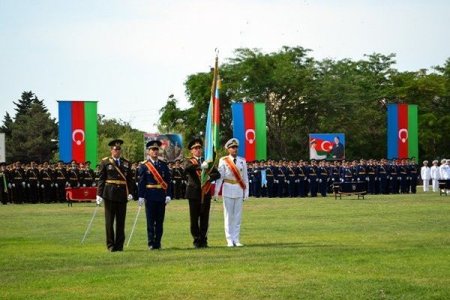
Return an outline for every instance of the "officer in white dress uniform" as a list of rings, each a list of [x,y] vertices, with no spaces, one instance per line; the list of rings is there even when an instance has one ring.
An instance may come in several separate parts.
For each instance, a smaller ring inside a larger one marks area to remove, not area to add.
[[[438,160],[434,160],[433,162],[433,166],[430,169],[430,176],[432,180],[432,186],[433,192],[439,192],[439,182],[438,182],[441,177],[440,176],[440,169],[438,165]]]
[[[428,162],[426,159],[424,162],[423,160],[423,165],[421,169],[421,177],[423,181],[423,190],[424,192],[428,192],[429,188],[429,182],[431,178],[430,166],[429,168],[428,166]]]
[[[243,201],[247,199],[249,195],[249,186],[247,169],[247,165],[244,158],[237,156],[239,142],[236,138],[232,138],[224,145],[229,155],[221,158],[218,165],[218,170],[220,174],[220,178],[216,181],[215,190],[215,198],[218,194],[223,183],[222,193],[224,209],[224,220],[225,234],[228,247],[239,247],[243,246],[240,242],[240,230],[242,211],[242,207]]]

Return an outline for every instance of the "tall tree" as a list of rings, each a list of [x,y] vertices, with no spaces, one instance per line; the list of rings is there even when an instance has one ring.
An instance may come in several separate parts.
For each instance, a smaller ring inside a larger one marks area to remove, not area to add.
[[[43,102],[39,100],[35,97],[31,102],[27,110],[20,104],[16,103],[17,107],[16,109],[17,113],[14,122],[11,127],[11,136],[7,141],[7,147],[8,151],[7,160],[12,161],[18,160],[28,162],[32,160],[40,162],[47,161],[51,159],[56,149],[56,145],[52,140],[57,139],[57,125],[55,119],[50,117],[49,113]]]

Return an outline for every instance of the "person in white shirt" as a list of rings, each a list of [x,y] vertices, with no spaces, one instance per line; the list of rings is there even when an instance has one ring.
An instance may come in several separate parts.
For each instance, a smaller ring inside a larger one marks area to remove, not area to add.
[[[430,169],[430,176],[432,180],[432,188],[433,192],[438,192],[439,190],[439,189],[440,169],[438,165],[438,160],[434,160],[433,162],[433,166]]]
[[[424,192],[428,192],[429,190],[429,183],[431,176],[430,169],[428,166],[428,162],[429,161],[425,160],[421,169],[421,176],[423,183],[423,190]]]
[[[244,158],[237,156],[239,141],[235,138],[231,138],[225,145],[228,155],[219,159],[218,170],[221,176],[216,182],[214,194],[216,198],[222,186],[222,192],[224,211],[224,219],[225,235],[228,247],[239,247],[243,246],[240,242],[240,231],[242,212],[242,207],[243,201],[247,199],[249,195],[249,185],[246,160]]]

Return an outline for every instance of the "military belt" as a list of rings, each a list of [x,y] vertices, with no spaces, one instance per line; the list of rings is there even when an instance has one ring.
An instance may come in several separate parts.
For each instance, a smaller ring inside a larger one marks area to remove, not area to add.
[[[36,180],[38,178],[36,177],[29,177],[28,179],[32,180]]]
[[[22,180],[22,177],[14,177],[15,180]]]
[[[64,178],[66,177],[57,177],[57,179],[62,180],[66,179]]]
[[[126,184],[126,181],[122,180],[106,180],[106,183],[109,184]]]
[[[162,186],[159,184],[148,184],[147,183],[146,188],[151,189],[162,189]]]
[[[238,184],[240,183],[236,180],[228,179],[224,179],[224,182],[231,184]]]

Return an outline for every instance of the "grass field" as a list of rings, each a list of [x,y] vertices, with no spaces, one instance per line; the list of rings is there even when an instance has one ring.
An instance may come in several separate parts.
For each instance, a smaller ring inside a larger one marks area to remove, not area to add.
[[[94,220],[92,229],[84,244],[80,243],[96,205],[90,203],[74,204],[73,208],[63,204],[13,205],[0,206],[0,299],[136,299],[140,298],[189,299],[286,299],[450,299],[450,197],[421,193],[414,195],[369,196],[363,201],[350,196],[336,201],[333,197],[310,199],[251,199],[244,204],[243,222],[240,241],[246,245],[242,248],[227,248],[223,230],[222,202],[212,203],[209,249],[193,249],[189,229],[188,205],[186,201],[172,201],[167,208],[162,251],[148,251],[146,246],[145,213],[142,209],[130,246],[123,252],[107,253],[105,245],[103,207]],[[128,207],[126,232],[129,236],[138,205],[133,202]]]

